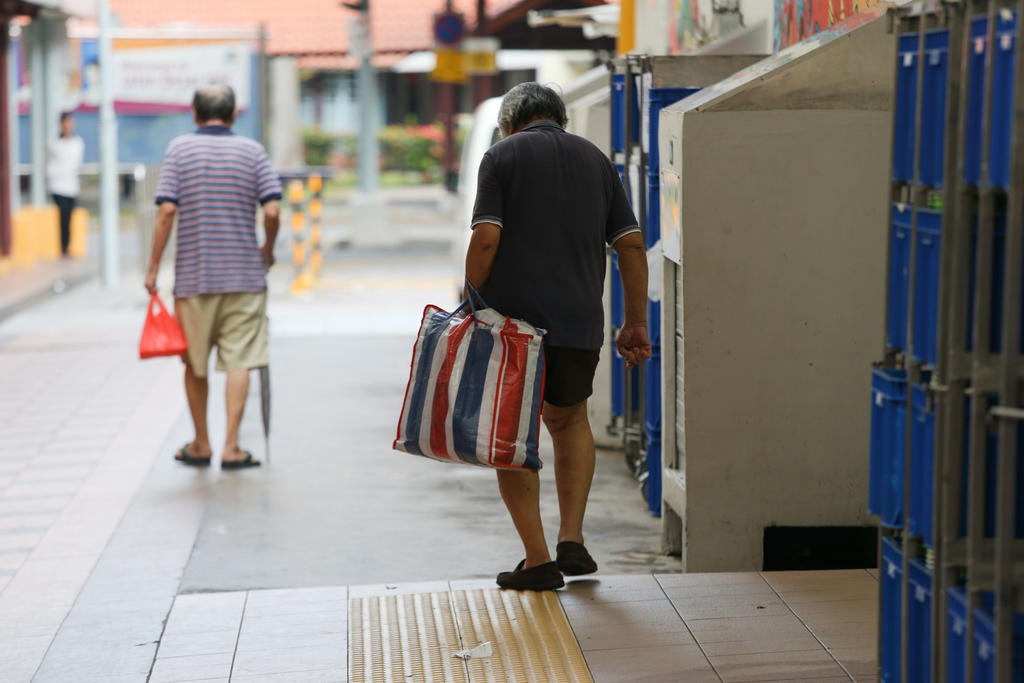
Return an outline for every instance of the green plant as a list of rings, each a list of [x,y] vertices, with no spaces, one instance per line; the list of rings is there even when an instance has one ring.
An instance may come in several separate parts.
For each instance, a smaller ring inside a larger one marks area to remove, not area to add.
[[[429,125],[390,125],[381,130],[380,137],[382,160],[382,170],[409,171],[424,173],[438,173],[443,156],[444,133],[442,125],[436,123]]]
[[[303,144],[305,155],[305,161],[308,166],[327,166],[330,160],[331,153],[338,141],[338,137],[321,129],[317,125],[303,130]]]

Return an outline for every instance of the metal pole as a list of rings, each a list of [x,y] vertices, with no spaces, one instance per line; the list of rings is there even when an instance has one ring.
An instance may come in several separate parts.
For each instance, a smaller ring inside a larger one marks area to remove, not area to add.
[[[1020,408],[1019,366],[1017,361],[1020,345],[1022,269],[1021,254],[1024,249],[1024,210],[1020,189],[1024,183],[1024,98],[1021,91],[1020,76],[1024,71],[1024,17],[1019,4],[1015,34],[1016,50],[1014,58],[1015,87],[1011,105],[1013,114],[1010,145],[1010,187],[1005,239],[1002,325],[1000,402],[1004,407]],[[1021,491],[1017,490],[1018,423],[1004,416],[998,426],[996,551],[996,602],[995,613],[996,635],[996,680],[1011,680],[1016,672],[1014,622],[1020,595],[1014,574],[1015,515]],[[993,41],[989,51],[994,53],[997,47]]]
[[[360,103],[361,127],[359,145],[359,163],[360,191],[365,196],[374,196],[378,189],[379,166],[377,106],[378,102],[376,76],[372,63],[372,47],[370,43],[370,18],[368,5],[361,12],[362,28],[364,32],[365,42],[358,78],[358,91]]]
[[[29,26],[30,50],[31,106],[31,180],[30,203],[35,206],[43,206],[46,202],[45,162],[47,141],[46,134],[46,98],[47,92],[46,81],[45,44],[47,37],[45,21],[38,15]]]
[[[101,186],[100,204],[102,247],[102,283],[108,288],[116,286],[119,278],[119,258],[117,164],[117,124],[113,104],[114,69],[111,44],[111,23],[109,0],[97,0],[100,33],[99,40],[99,57],[101,72],[101,94],[99,123],[100,129],[100,164]]]
[[[19,113],[17,97],[10,97],[12,89],[16,90],[19,78],[13,42],[8,39],[5,51],[7,84],[3,89],[2,95],[7,101],[6,109],[0,114],[6,117],[8,128],[8,135],[2,139],[8,144],[9,150],[6,161],[10,164],[9,171],[9,196],[10,215],[18,211],[21,205],[20,181],[17,171],[20,143]],[[0,24],[0,30],[4,33],[5,39],[10,37],[11,26],[5,16]]]
[[[0,147],[7,146],[10,150],[16,148],[16,136],[12,136],[11,118],[9,114],[9,71],[8,67],[9,55],[9,38],[7,17],[0,14]],[[10,250],[12,205],[11,199],[13,187],[11,180],[13,173],[12,154],[0,152],[0,256],[8,254]]]
[[[258,59],[259,81],[259,93],[260,99],[258,108],[259,116],[259,130],[260,140],[265,148],[269,148],[269,112],[270,108],[269,103],[270,92],[269,85],[270,76],[269,59],[267,53],[267,32],[265,23],[261,23],[259,29],[258,45],[259,55]]]

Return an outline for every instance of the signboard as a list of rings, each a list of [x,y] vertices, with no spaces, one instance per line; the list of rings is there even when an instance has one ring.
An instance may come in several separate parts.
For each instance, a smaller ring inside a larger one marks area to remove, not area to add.
[[[468,74],[475,75],[486,75],[499,73],[496,61],[496,56],[500,46],[500,41],[494,38],[470,37],[464,40],[462,48],[465,56],[465,69]]]
[[[436,59],[434,68],[430,75],[430,79],[436,82],[461,84],[467,82],[468,78],[465,66],[464,54],[460,51],[448,49],[437,49],[433,51]]]
[[[465,34],[465,20],[463,14],[454,12],[443,12],[434,15],[433,32],[435,40],[439,45],[450,47],[456,46],[460,44]]]
[[[799,3],[792,0],[775,0],[774,50],[778,52],[784,49],[880,4],[880,0],[805,0]]]
[[[115,71],[115,104],[121,107],[132,104],[184,108],[190,108],[194,93],[198,88],[214,83],[229,85],[235,92],[237,108],[244,109],[250,107],[250,51],[246,45],[236,44],[199,45],[125,50],[114,51]]]

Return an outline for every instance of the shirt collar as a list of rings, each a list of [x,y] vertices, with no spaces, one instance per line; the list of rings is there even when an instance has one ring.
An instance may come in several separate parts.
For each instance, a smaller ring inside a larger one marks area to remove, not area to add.
[[[549,119],[539,119],[532,122],[523,127],[520,132],[538,128],[552,128],[558,130],[564,130],[561,126],[554,121]]]
[[[231,135],[232,133],[229,127],[222,125],[204,125],[195,130],[196,134],[211,135]]]

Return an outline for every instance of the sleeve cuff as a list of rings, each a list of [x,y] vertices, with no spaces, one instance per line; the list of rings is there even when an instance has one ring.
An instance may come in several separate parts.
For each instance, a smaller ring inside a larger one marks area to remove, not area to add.
[[[615,234],[609,239],[608,244],[612,245],[621,238],[629,234],[642,232],[639,227],[635,225],[624,228]]]
[[[503,222],[500,218],[493,216],[477,216],[473,221],[471,225],[471,229],[475,228],[478,224],[483,223],[491,223],[496,225],[503,230]]]
[[[271,201],[278,200],[282,199],[282,192],[274,192],[265,195],[261,197],[259,201],[261,205]]]
[[[179,206],[179,200],[175,198],[169,196],[163,195],[158,195],[155,199],[155,204],[159,205],[166,202],[172,203]]]

